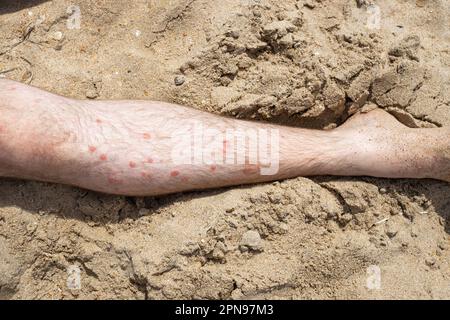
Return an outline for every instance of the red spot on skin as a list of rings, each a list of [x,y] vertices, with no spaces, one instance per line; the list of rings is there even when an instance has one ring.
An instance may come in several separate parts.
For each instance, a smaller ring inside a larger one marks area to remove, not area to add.
[[[100,157],[100,160],[105,161],[107,160],[107,155],[105,154],[101,154],[103,155],[100,155],[99,159]]]
[[[189,178],[185,176],[184,176],[180,179],[184,182],[188,182],[189,180]]]
[[[99,124],[103,123],[102,122],[102,120],[100,119],[96,119],[96,122]]]
[[[216,165],[211,165],[210,168],[210,169],[213,173],[217,168]]]
[[[10,88],[11,91],[15,91],[16,89],[17,88],[13,86],[11,87]]]
[[[144,133],[143,136],[144,139],[149,140],[151,137],[152,136],[148,133]]]
[[[92,146],[89,146],[89,150],[92,154],[93,153],[96,151],[96,147]]]
[[[136,163],[132,161],[129,162],[129,167],[131,168],[135,168],[136,167]]]
[[[152,163],[155,161],[151,158],[149,158],[144,162],[148,163]]]
[[[170,175],[173,177],[175,177],[179,175],[180,174],[179,171],[175,170],[174,170],[172,171],[171,171]]]
[[[112,184],[118,184],[122,183],[122,180],[119,179],[115,177],[108,177],[108,182]]]
[[[145,178],[149,178],[150,176],[151,175],[147,172],[143,171],[141,172],[141,176]]]

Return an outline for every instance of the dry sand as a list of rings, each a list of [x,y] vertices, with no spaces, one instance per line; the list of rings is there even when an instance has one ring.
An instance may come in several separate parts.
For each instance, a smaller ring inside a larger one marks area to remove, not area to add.
[[[266,184],[152,198],[108,196],[60,185],[0,179],[0,299],[47,298],[53,299],[96,298],[166,299],[190,298],[296,298],[450,298],[450,185],[432,180],[388,180],[368,178],[317,177],[296,179]],[[38,1],[26,1],[2,1],[0,8],[0,75],[64,95],[82,99],[152,99],[179,103],[219,114],[304,127],[333,128],[359,109],[381,106],[410,127],[450,126],[449,25],[450,2],[446,0],[381,0],[377,1],[325,0],[242,0]],[[368,289],[367,280],[373,279],[369,266],[377,266],[381,273],[380,282]],[[67,280],[74,280],[77,267],[80,272],[80,283],[67,287]],[[69,6],[78,5],[81,19],[80,29],[75,28],[77,11]],[[377,11],[382,15],[377,29]]]

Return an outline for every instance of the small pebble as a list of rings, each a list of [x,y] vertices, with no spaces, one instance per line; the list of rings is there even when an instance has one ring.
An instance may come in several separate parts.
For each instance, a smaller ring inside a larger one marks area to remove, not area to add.
[[[307,0],[304,5],[306,7],[310,9],[314,9],[316,7],[315,3],[310,0]]]
[[[361,7],[370,5],[370,1],[366,0],[356,0],[357,6],[358,8],[362,8]]]
[[[241,36],[240,35],[239,31],[235,30],[233,30],[228,32],[227,31],[226,35],[235,39],[237,39]]]
[[[258,10],[253,10],[253,12],[252,12],[255,17],[261,17],[261,12]]]
[[[392,238],[396,236],[398,232],[398,229],[392,224],[388,224],[386,228],[386,235],[390,238]]]
[[[64,36],[62,32],[61,31],[57,31],[52,34],[52,38],[57,41],[61,41],[62,40]]]
[[[242,237],[240,242],[240,246],[239,246],[241,251],[253,250],[254,251],[262,251],[263,249],[263,242],[258,232],[253,230],[252,230],[245,232]]]
[[[149,214],[150,212],[150,210],[146,208],[143,208],[139,209],[139,213],[138,211],[139,216],[144,216]]]
[[[226,213],[231,213],[236,209],[233,207],[228,207],[225,209]]]
[[[98,95],[97,90],[93,89],[89,89],[86,93],[86,97],[90,99],[94,99],[98,97]]]
[[[434,266],[436,262],[436,259],[432,258],[434,257],[430,257],[425,260],[425,264],[430,267]]]
[[[185,78],[186,77],[179,75],[174,78],[174,82],[176,86],[180,86],[184,84],[185,82]]]

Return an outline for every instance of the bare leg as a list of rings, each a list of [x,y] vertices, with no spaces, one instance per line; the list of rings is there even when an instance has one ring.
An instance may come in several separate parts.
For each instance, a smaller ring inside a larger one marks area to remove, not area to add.
[[[38,89],[7,80],[0,80],[0,175],[68,184],[107,193],[130,195],[156,195],[188,190],[269,181],[298,176],[323,175],[368,175],[381,177],[450,179],[450,141],[448,128],[430,129],[410,129],[403,126],[387,113],[377,110],[354,117],[338,129],[327,131],[309,130],[224,118],[190,108],[158,102],[140,101],[78,101],[54,95]],[[267,150],[269,161],[261,161],[261,148]],[[258,139],[256,146],[249,140],[256,131]],[[184,161],[180,161],[179,151],[186,151]],[[268,142],[259,139],[266,134]],[[186,136],[191,140],[186,148]],[[243,153],[245,162],[240,161]]]

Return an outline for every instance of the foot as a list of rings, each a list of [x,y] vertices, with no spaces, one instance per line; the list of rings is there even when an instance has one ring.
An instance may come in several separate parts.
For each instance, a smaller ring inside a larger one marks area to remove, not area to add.
[[[365,175],[396,178],[432,178],[446,181],[450,181],[450,132],[449,128],[431,129],[415,129],[407,127],[387,112],[381,109],[375,109],[366,113],[359,113],[353,116],[341,126],[335,130],[346,137],[350,141],[352,147],[356,146],[354,155],[348,155],[354,159],[354,166],[350,169],[354,175],[359,173]]]

